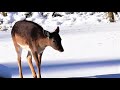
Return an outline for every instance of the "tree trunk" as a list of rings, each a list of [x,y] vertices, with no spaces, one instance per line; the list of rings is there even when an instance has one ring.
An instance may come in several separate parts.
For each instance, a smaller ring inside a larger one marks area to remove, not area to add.
[[[5,18],[7,16],[7,12],[0,12]]]
[[[114,15],[114,13],[112,12],[108,12],[108,17],[110,22],[115,22]]]

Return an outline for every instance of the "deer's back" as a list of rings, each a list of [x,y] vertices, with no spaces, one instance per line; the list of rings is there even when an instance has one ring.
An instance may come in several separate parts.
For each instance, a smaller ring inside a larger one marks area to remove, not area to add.
[[[38,24],[31,21],[30,21],[22,20],[24,21],[20,21],[16,22],[12,29],[11,34],[13,38],[16,34],[17,35],[23,38],[27,39],[28,37],[28,39],[32,38],[33,39],[37,39],[38,37],[42,37],[40,38],[44,37],[43,33],[41,32],[43,32],[43,28],[39,25]]]

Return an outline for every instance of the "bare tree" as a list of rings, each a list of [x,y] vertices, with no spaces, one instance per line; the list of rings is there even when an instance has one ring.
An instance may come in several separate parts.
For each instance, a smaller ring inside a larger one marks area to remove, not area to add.
[[[0,14],[2,14],[5,18],[7,16],[7,12],[0,12]]]
[[[108,17],[110,22],[115,22],[114,13],[115,12],[108,12]]]
[[[115,16],[119,17],[118,12],[108,12],[107,15],[107,19],[108,17],[110,22],[115,22]]]

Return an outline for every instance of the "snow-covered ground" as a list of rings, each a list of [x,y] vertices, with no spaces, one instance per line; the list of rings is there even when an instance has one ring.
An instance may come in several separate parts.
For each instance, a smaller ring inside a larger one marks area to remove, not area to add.
[[[65,15],[63,19],[65,19],[61,25],[59,25],[60,27],[60,34],[62,39],[62,43],[65,51],[61,53],[55,50],[50,47],[47,47],[43,53],[41,70],[42,78],[71,78],[75,77],[78,78],[82,77],[101,78],[105,78],[109,77],[116,78],[120,77],[120,26],[120,22],[118,18],[118,21],[114,23],[110,23],[102,17],[98,17],[99,15],[103,15],[103,13],[98,13],[91,17],[89,16],[91,15],[79,17],[77,18],[77,14],[74,14],[69,17],[70,16]],[[17,61],[16,53],[13,44],[10,33],[10,27],[9,30],[5,31],[0,31],[0,63],[2,68],[0,70],[3,68],[2,65],[8,68],[7,69],[7,70],[2,69],[7,72],[8,72],[8,76],[14,78],[18,78],[19,76]],[[26,60],[27,51],[23,50],[22,56],[22,60],[23,74],[25,78],[32,78],[32,75]],[[54,31],[55,27],[56,28],[57,24],[51,23],[49,23],[49,19],[46,20],[42,26],[49,31]],[[77,20],[81,18],[81,21],[73,22],[73,23],[68,20],[68,22],[65,18],[65,17],[71,20],[71,17],[75,17],[76,15]],[[59,21],[61,19],[57,17],[56,18],[55,23]],[[32,17],[31,20],[33,19],[38,20],[35,22],[40,22],[42,21],[36,19]],[[95,21],[99,18],[104,21],[98,22],[100,21]],[[34,60],[33,61],[36,71],[37,71]],[[37,15],[33,17],[39,17]],[[14,17],[18,17],[17,15],[15,16],[14,14]],[[87,19],[83,18],[85,17],[89,19]],[[11,25],[14,23],[13,21]]]

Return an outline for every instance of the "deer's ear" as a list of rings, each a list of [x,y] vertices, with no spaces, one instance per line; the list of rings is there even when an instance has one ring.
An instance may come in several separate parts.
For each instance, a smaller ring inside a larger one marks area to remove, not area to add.
[[[59,33],[59,27],[58,25],[55,31],[57,33]]]
[[[46,33],[45,31],[45,36],[50,37],[50,33],[47,31]]]

